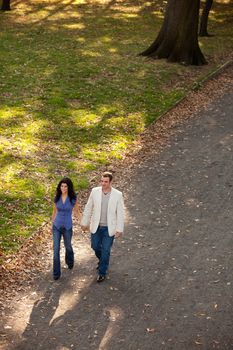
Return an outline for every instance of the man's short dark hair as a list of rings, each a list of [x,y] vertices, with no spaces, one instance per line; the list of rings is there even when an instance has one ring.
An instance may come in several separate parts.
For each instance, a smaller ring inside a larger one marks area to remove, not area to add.
[[[110,182],[112,181],[113,177],[112,173],[107,171],[105,171],[102,175],[102,177],[108,177]]]

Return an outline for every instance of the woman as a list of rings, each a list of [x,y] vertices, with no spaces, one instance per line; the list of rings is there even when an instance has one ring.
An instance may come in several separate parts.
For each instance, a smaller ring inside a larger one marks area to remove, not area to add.
[[[80,219],[81,214],[80,213],[77,197],[74,191],[73,185],[72,181],[68,178],[63,178],[59,183],[57,187],[54,202],[54,207],[52,215],[53,246],[53,274],[54,280],[58,280],[61,274],[60,257],[60,247],[61,237],[63,236],[64,243],[65,249],[65,261],[69,269],[72,269],[74,264],[74,256],[73,249],[71,244],[72,234],[72,211]]]

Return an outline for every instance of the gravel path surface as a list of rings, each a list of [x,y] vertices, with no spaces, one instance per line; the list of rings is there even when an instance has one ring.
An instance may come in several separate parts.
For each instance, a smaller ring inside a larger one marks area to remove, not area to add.
[[[126,236],[115,242],[111,262],[109,277],[103,284],[96,284],[95,259],[89,245],[89,238],[81,235],[73,238],[77,262],[73,271],[63,269],[62,279],[55,283],[51,278],[50,267],[27,293],[19,294],[4,311],[0,349],[9,350],[66,350],[70,349],[81,350],[102,349],[109,350],[192,350],[196,349],[207,350],[213,349],[228,350],[233,349],[233,214],[233,81],[221,96],[214,100],[188,120],[177,126],[160,152],[150,152],[143,161],[131,167],[132,175],[127,180],[122,189],[125,194],[125,202],[127,214]]]

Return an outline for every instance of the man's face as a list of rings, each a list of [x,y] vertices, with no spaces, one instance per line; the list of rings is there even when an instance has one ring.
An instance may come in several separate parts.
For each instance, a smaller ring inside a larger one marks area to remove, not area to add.
[[[111,190],[110,189],[111,185],[111,181],[110,181],[109,177],[103,177],[101,178],[101,182],[102,190],[105,191]]]

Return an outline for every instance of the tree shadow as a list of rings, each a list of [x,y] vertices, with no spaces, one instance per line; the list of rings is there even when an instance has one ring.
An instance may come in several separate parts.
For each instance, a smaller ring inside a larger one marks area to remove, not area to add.
[[[124,15],[120,9],[113,7],[118,3],[114,1],[102,5],[94,3],[76,5],[74,1],[65,4],[63,10],[70,7],[70,13],[76,13],[78,6],[79,19],[61,17],[56,20],[57,29],[53,30],[53,22],[48,21],[50,17],[57,13],[62,12],[59,7],[60,1],[56,8],[48,11],[48,16],[42,19],[43,29],[37,24],[40,22],[26,23],[16,23],[23,40],[27,40],[26,30],[30,27],[30,36],[36,40],[31,42],[28,51],[29,63],[25,63],[25,68],[18,72],[19,78],[15,83],[13,94],[14,98],[2,100],[4,105],[10,107],[15,104],[21,104],[23,99],[25,105],[30,105],[30,100],[35,93],[39,102],[39,109],[35,106],[25,106],[25,113],[33,114],[33,119],[48,122],[37,134],[38,144],[38,156],[47,168],[49,161],[41,156],[41,147],[45,144],[46,151],[44,155],[53,157],[56,150],[55,144],[59,143],[61,133],[63,134],[62,147],[66,142],[73,145],[81,143],[85,137],[85,147],[92,144],[101,145],[103,141],[110,142],[120,132],[125,137],[130,135],[136,121],[131,123],[129,127],[123,128],[127,123],[129,113],[140,112],[140,108],[133,103],[130,96],[138,90],[136,86],[129,87],[128,92],[124,90],[119,94],[124,78],[118,78],[117,66],[121,60],[112,54],[113,61],[108,63],[104,68],[92,56],[93,51],[102,58],[111,50],[129,25],[136,26],[137,19],[128,19],[120,16]],[[68,105],[68,100],[77,100],[86,113],[94,113],[101,116],[99,122],[87,127],[77,126],[78,117],[74,116],[76,109]],[[60,63],[57,58],[57,46],[62,42],[56,40],[63,36],[64,50]],[[35,14],[46,7],[46,3],[39,4],[29,3],[33,7],[30,13]],[[112,32],[113,38],[103,43],[102,38],[109,36],[109,28],[118,28],[119,36]],[[117,117],[121,117],[120,130],[117,126],[119,121],[112,126],[104,122],[108,119]],[[22,96],[18,90],[24,90],[28,84],[32,85],[31,93]],[[39,74],[30,63],[39,58]],[[83,24],[83,29],[73,29],[68,26],[78,23]],[[142,104],[142,110],[145,106],[140,89],[138,93],[138,99]],[[19,117],[10,115],[11,125]],[[101,108],[106,106],[111,112],[102,113]],[[70,58],[66,59],[66,49],[70,50]],[[81,38],[85,40],[85,45],[76,41]],[[63,58],[66,67],[65,72],[61,63]],[[9,64],[6,68],[6,75],[11,69]],[[132,6],[132,2],[127,2],[124,7]],[[146,114],[152,114],[153,106]],[[14,17],[10,17],[9,21],[14,23]],[[16,47],[18,37],[14,37],[15,43]],[[4,127],[9,127],[5,119]],[[43,57],[40,63],[40,51]],[[71,57],[77,57],[74,63]],[[106,80],[111,86],[106,87]],[[135,75],[132,70],[129,75]],[[61,163],[58,156],[59,168]],[[93,32],[92,38],[88,35]],[[52,71],[47,72],[50,66]],[[98,30],[94,30],[97,24]],[[39,95],[35,92],[39,89]],[[149,91],[150,96],[153,91]],[[103,64],[107,63],[104,59]],[[32,82],[33,75],[35,80]]]
[[[113,291],[109,290],[108,281],[105,286],[97,285],[94,277],[90,273],[90,262],[88,259],[85,265],[79,266],[79,270],[69,275],[65,273],[59,282],[48,283],[48,277],[41,284],[38,293],[43,295],[35,302],[25,329],[21,337],[22,340],[16,342],[10,349],[15,350],[46,349],[58,349],[62,348],[69,349],[82,349],[99,348],[106,345],[117,332],[123,317],[122,309],[117,301],[110,298]],[[80,281],[86,281],[81,288]]]
[[[223,174],[221,161],[214,164],[206,161],[212,153],[214,158],[219,151],[219,141],[225,140],[225,147],[231,143],[230,127],[223,136],[224,117],[220,119],[216,111],[216,122],[211,127],[223,127],[219,137],[213,139],[213,149],[206,142],[209,131],[208,127],[203,121],[203,114],[182,132],[182,128],[169,139],[169,147],[164,149],[157,155],[153,155],[134,169],[124,180],[127,185],[125,191],[128,220],[126,229],[127,235],[121,240],[115,242],[111,262],[110,279],[101,284],[97,284],[94,277],[93,260],[86,257],[72,275],[68,275],[58,284],[54,283],[52,292],[47,283],[43,285],[41,302],[36,302],[31,314],[29,325],[24,332],[25,339],[10,350],[25,350],[33,348],[46,350],[75,349],[82,350],[99,349],[110,350],[128,349],[126,350],[165,348],[169,350],[194,350],[198,345],[205,349],[230,349],[232,345],[232,317],[231,298],[228,270],[232,256],[232,246],[231,217],[226,215],[218,194],[224,191],[223,203],[227,203],[228,212],[231,208],[231,199],[228,187],[219,186],[219,171],[224,178],[222,184],[231,179],[231,162],[227,161],[232,155],[228,152],[226,162],[227,166]],[[66,305],[62,303],[66,293],[70,303]],[[213,111],[209,110],[209,123],[213,121]],[[193,138],[193,142],[188,143],[192,136],[197,134],[200,139]],[[200,119],[204,125],[200,131]],[[78,291],[77,297],[73,298],[73,294]],[[78,283],[86,279],[83,285]]]
[[[115,156],[115,148],[122,143],[125,148],[135,135],[141,132],[142,128],[154,120],[183,95],[181,80],[185,81],[184,67],[168,66],[163,62],[148,62],[143,58],[136,57],[137,53],[154,38],[154,32],[159,29],[162,20],[161,15],[162,1],[136,2],[132,0],[124,2],[110,1],[101,3],[89,2],[78,4],[73,0],[65,3],[61,0],[57,2],[29,2],[24,14],[16,11],[2,17],[4,25],[10,29],[2,33],[3,39],[0,44],[2,49],[2,75],[3,79],[0,83],[1,90],[10,91],[12,95],[0,97],[1,106],[0,113],[7,108],[11,111],[8,120],[3,119],[1,132],[3,137],[9,138],[10,143],[15,141],[9,135],[15,133],[20,140],[18,161],[22,163],[22,172],[14,174],[14,179],[27,176],[38,184],[43,181],[50,183],[64,174],[70,173],[74,177],[85,175],[82,163],[75,165],[78,159],[91,166],[108,165]],[[4,171],[11,164],[15,153],[6,148],[6,153],[12,153],[9,157],[3,154]],[[36,147],[28,150],[27,157],[21,150],[26,148],[25,143],[26,137],[32,138]],[[28,118],[25,123],[13,108],[23,105],[24,115]],[[175,76],[179,82],[174,89],[173,82]],[[40,11],[46,11],[39,21]],[[90,155],[84,154],[88,149],[92,150]],[[88,115],[95,116],[88,120]],[[168,83],[170,88],[166,90]]]

